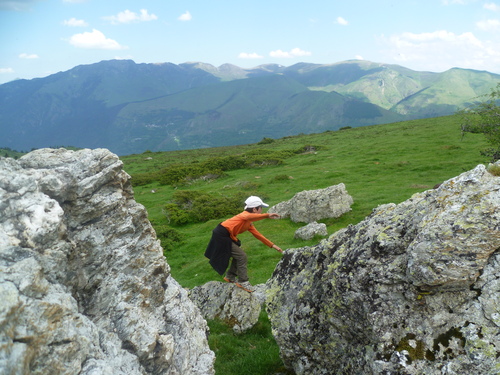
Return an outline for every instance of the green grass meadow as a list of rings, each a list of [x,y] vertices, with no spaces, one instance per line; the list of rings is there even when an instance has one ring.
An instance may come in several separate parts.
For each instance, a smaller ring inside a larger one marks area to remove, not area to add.
[[[161,185],[157,182],[134,187],[135,199],[146,207],[150,220],[158,233],[164,227],[172,228],[180,234],[181,241],[164,253],[173,276],[183,287],[190,288],[221,278],[210,266],[203,254],[214,227],[230,215],[201,223],[173,226],[165,214],[165,205],[170,202],[175,191],[192,190],[228,197],[238,193],[260,196],[268,204],[273,205],[291,198],[300,191],[325,188],[342,182],[354,200],[351,211],[340,218],[325,220],[329,235],[348,225],[360,222],[378,205],[389,203],[400,203],[418,192],[433,188],[437,184],[488,161],[479,152],[488,145],[482,135],[467,134],[462,138],[458,116],[444,117],[324,132],[319,134],[302,135],[277,139],[271,142],[227,147],[158,153],[148,152],[122,157],[124,168],[131,176],[134,185],[134,175],[154,172],[175,163],[194,163],[218,156],[235,156],[253,150],[265,150],[269,151],[294,150],[307,146],[310,151],[296,154],[283,160],[283,164],[226,171],[224,176],[214,180],[194,180],[189,183],[175,186]],[[217,374],[245,374],[243,369],[248,367],[253,375],[264,374],[285,373],[264,311],[258,325],[248,333],[236,335],[220,321],[209,322],[211,330],[209,342],[217,357],[216,364]],[[282,254],[266,247],[247,233],[239,236],[249,257],[249,276],[252,284],[264,283],[268,280]],[[289,249],[315,245],[321,238],[306,241],[294,239],[295,230],[306,224],[292,222],[287,219],[257,221],[256,226],[260,232],[283,249]]]

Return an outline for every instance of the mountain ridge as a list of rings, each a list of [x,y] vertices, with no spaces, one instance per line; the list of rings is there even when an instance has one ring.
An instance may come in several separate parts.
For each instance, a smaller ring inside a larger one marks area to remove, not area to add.
[[[414,71],[401,66],[358,60],[351,60],[328,64],[298,63],[288,67],[276,64],[266,64],[249,69],[226,63],[218,67],[202,62],[138,64],[131,60],[108,60],[93,64],[77,66],[67,71],[31,80],[18,80],[0,85],[0,146],[18,150],[63,145],[90,148],[104,147],[122,155],[150,151],[162,151],[242,144],[256,142],[265,137],[279,137],[351,127],[364,126],[419,118],[436,117],[452,114],[481,95],[488,94],[500,79],[500,75],[487,72],[456,68],[440,73]]]

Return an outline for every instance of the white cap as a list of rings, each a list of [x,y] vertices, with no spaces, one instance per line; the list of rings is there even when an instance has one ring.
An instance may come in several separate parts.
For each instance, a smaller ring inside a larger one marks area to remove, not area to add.
[[[269,207],[269,205],[263,202],[259,197],[255,196],[251,196],[245,201],[246,207],[245,205],[245,209],[249,208],[253,208],[261,206],[265,207]]]

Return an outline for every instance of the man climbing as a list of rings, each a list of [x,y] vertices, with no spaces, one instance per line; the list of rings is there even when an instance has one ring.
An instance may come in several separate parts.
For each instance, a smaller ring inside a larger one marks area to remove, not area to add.
[[[210,259],[210,263],[215,270],[221,275],[225,273],[228,266],[230,258],[232,258],[231,265],[224,279],[226,281],[232,283],[248,292],[252,292],[255,290],[248,280],[247,269],[247,256],[241,247],[241,243],[237,236],[243,232],[248,231],[255,237],[270,248],[273,248],[282,253],[283,250],[265,237],[254,227],[253,222],[268,218],[278,219],[279,215],[275,213],[262,213],[262,207],[270,207],[257,196],[250,196],[245,202],[245,208],[243,212],[219,224],[212,232],[212,236],[205,253],[205,256]]]

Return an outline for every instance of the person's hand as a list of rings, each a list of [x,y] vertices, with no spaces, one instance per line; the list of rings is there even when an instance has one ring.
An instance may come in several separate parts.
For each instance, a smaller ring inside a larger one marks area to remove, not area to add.
[[[270,213],[269,216],[269,218],[274,219],[279,219],[280,217],[280,215],[276,213]]]
[[[277,250],[278,252],[283,253],[283,251],[279,246],[275,245],[274,244],[272,248]]]

